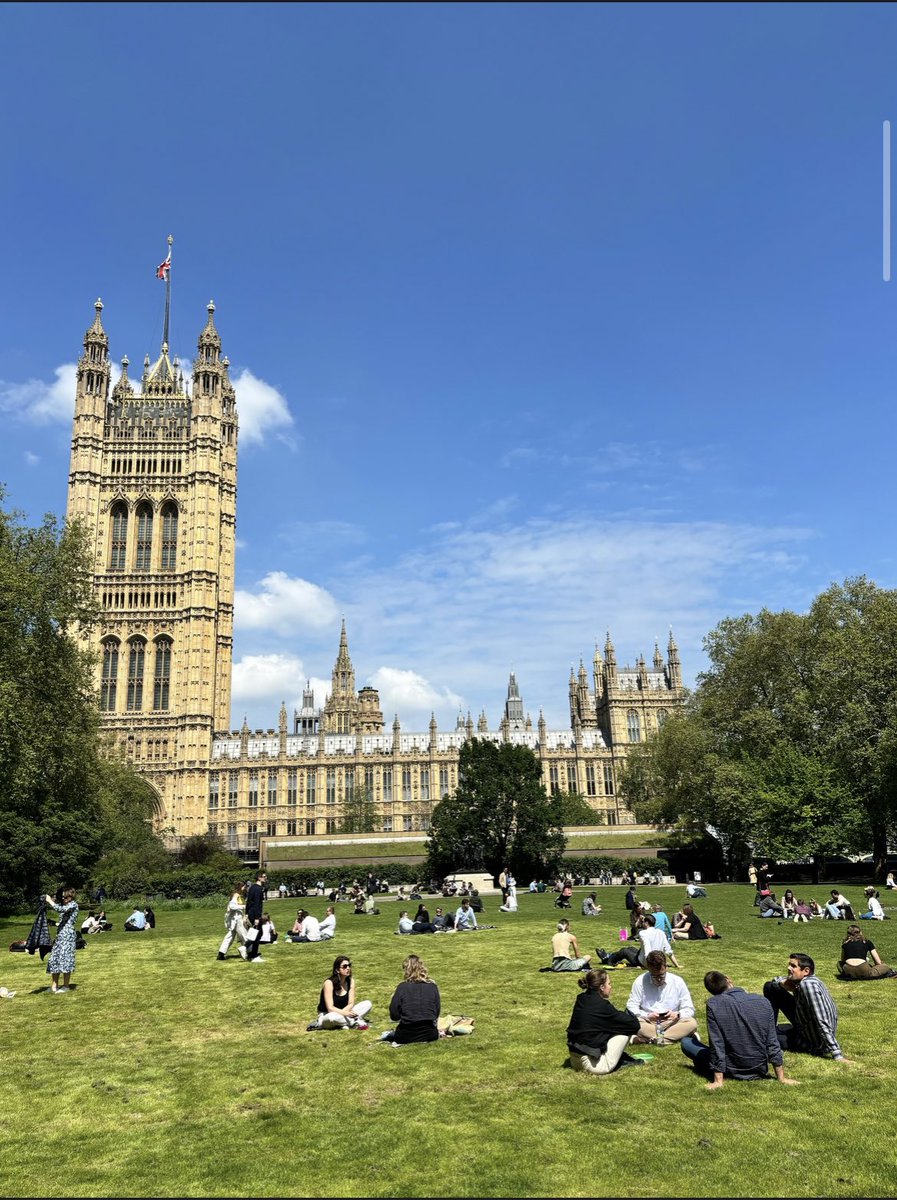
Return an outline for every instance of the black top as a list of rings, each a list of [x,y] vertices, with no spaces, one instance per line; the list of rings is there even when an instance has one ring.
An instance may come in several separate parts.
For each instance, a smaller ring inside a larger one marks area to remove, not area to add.
[[[582,1053],[594,1053],[597,1057],[605,1053],[610,1038],[618,1034],[632,1035],[640,1030],[639,1018],[627,1010],[618,1010],[597,991],[581,993],[576,999],[567,1032],[568,1046]]]
[[[404,981],[398,985],[390,1003],[390,1016],[392,1020],[404,1023],[426,1021],[435,1023],[440,1014],[440,994],[436,984],[429,980],[421,982]]]
[[[851,958],[857,958],[865,961],[869,952],[875,949],[874,943],[866,939],[860,939],[843,942],[841,950],[841,962]]]
[[[263,913],[263,887],[258,883],[253,883],[248,889],[246,901],[246,916],[252,921],[260,919]]]
[[[625,903],[627,910],[632,910],[635,906],[635,898],[633,889],[630,888],[625,897]]]
[[[687,918],[690,924],[688,932],[688,940],[706,940],[708,936],[701,920],[693,911],[692,914]]]
[[[347,991],[341,995],[337,991],[334,987],[333,994],[333,1007],[337,1009],[342,1009],[348,1007],[349,997],[349,992]],[[328,1011],[325,1001],[323,986],[320,993],[317,1010],[320,1014]]]

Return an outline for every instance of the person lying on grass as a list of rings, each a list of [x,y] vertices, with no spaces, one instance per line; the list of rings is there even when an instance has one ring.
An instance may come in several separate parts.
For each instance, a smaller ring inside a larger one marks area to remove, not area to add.
[[[639,1031],[639,1019],[629,1011],[617,1009],[610,1001],[612,986],[607,970],[592,969],[577,981],[582,993],[576,998],[567,1031],[567,1041],[570,1066],[575,1070],[597,1075],[606,1075],[628,1066],[645,1065],[642,1061],[629,1055],[625,1050],[630,1040]]]
[[[656,927],[656,918],[652,912],[641,918],[636,943],[623,946],[620,950],[609,954],[601,948],[596,951],[604,965],[612,967],[624,961],[628,966],[645,969],[647,965],[647,956],[653,951],[661,951],[668,957],[673,966],[681,970],[681,966],[675,956],[672,946],[663,930]]]
[[[783,1052],[777,1036],[774,1013],[768,1000],[734,985],[731,978],[718,971],[708,971],[703,980],[711,998],[706,1002],[707,1024],[710,1047],[704,1045],[696,1035],[687,1035],[680,1043],[683,1052],[693,1063],[696,1071],[710,1078],[707,1090],[722,1088],[725,1079],[755,1080],[768,1078],[768,1066],[772,1065],[777,1081],[793,1086],[797,1081],[784,1075]]]

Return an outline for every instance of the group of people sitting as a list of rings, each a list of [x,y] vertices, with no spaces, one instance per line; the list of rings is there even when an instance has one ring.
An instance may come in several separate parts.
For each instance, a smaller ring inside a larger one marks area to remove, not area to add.
[[[325,912],[325,916],[320,920],[303,908],[297,911],[296,918],[289,932],[285,934],[284,940],[293,943],[308,943],[324,941],[334,937],[337,923],[333,905],[328,905]]]
[[[109,931],[113,928],[112,923],[108,921],[105,911],[106,910],[102,909],[97,912],[93,910],[89,910],[88,914],[81,925],[80,931],[82,935],[89,935]]]
[[[780,920],[792,920],[796,923],[806,922],[814,918],[853,921],[857,919],[851,902],[836,888],[831,889],[829,900],[822,906],[814,899],[796,898],[791,888],[786,890],[780,903],[772,889],[766,888],[759,892],[759,917],[764,918],[776,918]],[[864,889],[864,895],[867,905],[866,911],[860,914],[860,919],[884,920],[885,916],[878,893],[874,887],[869,886]]]
[[[441,1001],[438,985],[430,979],[426,965],[417,955],[411,954],[403,960],[403,978],[396,988],[389,1005],[390,1019],[396,1023],[394,1030],[385,1031],[380,1039],[396,1045],[435,1041],[441,1036],[438,1023],[441,1011]],[[317,1017],[308,1027],[308,1031],[323,1029],[350,1029],[365,1030],[369,1028],[368,1016],[373,1006],[371,1001],[357,999],[351,959],[341,954],[334,961],[331,974],[324,982],[319,996]]]
[[[137,907],[126,920],[123,929],[128,932],[141,931],[155,928],[156,920],[154,910],[148,906],[142,909]]]
[[[401,911],[396,933],[401,934],[431,934],[446,932],[476,931],[478,927],[476,911],[470,899],[465,896],[455,913],[445,913],[442,907],[437,907],[432,920],[426,906],[421,902],[413,919],[407,910]]]
[[[709,1045],[697,1038],[697,1019],[689,989],[682,978],[668,971],[665,952],[653,949],[646,957],[646,971],[634,981],[624,1010],[611,1004],[612,982],[608,971],[591,969],[578,981],[583,993],[576,999],[567,1030],[569,1062],[573,1069],[603,1076],[627,1067],[644,1065],[645,1060],[628,1053],[629,1046],[648,1045],[660,1047],[678,1043],[711,1090],[722,1087],[726,1079],[747,1080],[767,1078],[770,1064],[778,1081],[788,1084],[796,1082],[785,1075],[783,1051],[807,1053],[847,1062],[837,1038],[838,1009],[827,987],[815,974],[815,961],[804,953],[790,954],[786,976],[778,976],[765,984],[762,997],[736,986],[731,977],[717,970],[707,971],[703,983],[710,996],[705,1010]],[[776,1024],[781,1013],[786,1023]]]

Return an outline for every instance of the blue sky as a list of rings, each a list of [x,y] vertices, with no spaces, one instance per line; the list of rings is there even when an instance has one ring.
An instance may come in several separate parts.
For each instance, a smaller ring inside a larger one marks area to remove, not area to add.
[[[622,664],[676,632],[688,681],[703,667],[702,636],[722,617],[765,607],[802,609],[827,584],[858,573],[896,587],[894,427],[896,283],[882,282],[882,121],[897,122],[897,8],[865,5],[5,5],[1,148],[5,240],[0,333],[0,480],[29,517],[65,509],[74,364],[99,295],[114,360],[158,354],[164,290],[153,274],[174,234],[172,349],[189,360],[211,299],[237,388],[241,422],[233,723],[267,727],[310,677],[322,703],[344,615],[358,682],[379,685],[388,721],[397,710],[405,728],[452,724],[459,706],[499,719],[509,671],[516,671],[527,710],[567,725],[567,674],[610,628]]]

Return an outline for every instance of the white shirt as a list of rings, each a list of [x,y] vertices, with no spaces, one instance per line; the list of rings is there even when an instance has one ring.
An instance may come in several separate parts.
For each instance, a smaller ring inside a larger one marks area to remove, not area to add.
[[[650,927],[639,931],[638,936],[641,946],[639,953],[639,961],[642,966],[646,966],[647,954],[655,950],[662,951],[666,954],[672,954],[672,949],[664,931],[655,927]]]
[[[878,899],[873,896],[868,898],[868,909],[874,916],[875,920],[884,920],[885,916],[883,908]]]
[[[336,918],[334,914],[328,914],[319,924],[320,940],[326,940],[333,937],[336,929]]]
[[[413,922],[409,917],[403,917],[399,919],[398,928],[398,932],[402,934],[412,934]]]
[[[321,925],[317,918],[313,917],[312,915],[308,915],[303,921],[302,930],[302,936],[306,937],[309,942],[316,942],[321,940]]]
[[[477,930],[477,926],[476,915],[471,907],[466,910],[462,907],[458,907],[455,916],[455,926],[456,930],[465,929]]]
[[[501,908],[505,911],[509,911],[514,912],[518,911],[518,903],[516,898],[515,889],[512,888],[505,903]]]
[[[644,1017],[651,1012],[677,1011],[681,1017],[694,1017],[695,1009],[687,986],[680,976],[667,972],[662,988],[657,986],[649,973],[645,972],[638,977],[633,984],[626,1008],[637,1016]]]

